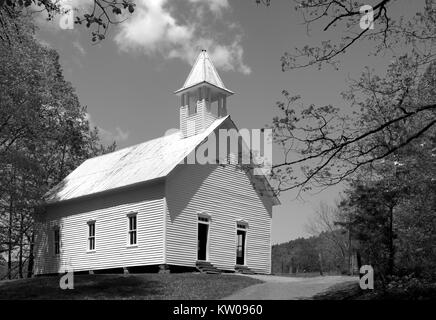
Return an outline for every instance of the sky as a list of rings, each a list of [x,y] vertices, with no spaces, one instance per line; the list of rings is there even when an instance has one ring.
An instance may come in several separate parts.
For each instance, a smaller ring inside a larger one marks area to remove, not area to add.
[[[308,34],[301,15],[295,8],[293,0],[273,0],[270,7],[258,6],[254,0],[138,0],[136,10],[126,21],[110,28],[106,39],[97,45],[92,44],[89,30],[84,27],[76,26],[71,30],[60,29],[58,20],[47,22],[40,16],[36,17],[39,27],[37,34],[39,41],[58,50],[66,79],[72,83],[82,104],[86,106],[92,124],[99,127],[102,139],[106,143],[116,140],[119,149],[161,136],[170,128],[179,128],[179,101],[173,92],[182,86],[196,57],[203,48],[207,50],[225,85],[236,94],[228,99],[227,106],[230,116],[239,128],[262,128],[271,123],[274,116],[278,114],[275,104],[281,97],[282,89],[301,96],[305,104],[327,105],[331,104],[345,109],[349,107],[341,98],[340,93],[346,89],[349,78],[357,78],[366,65],[382,73],[392,56],[369,56],[370,48],[364,43],[352,48],[342,58],[339,70],[328,67],[322,69],[308,68],[282,72],[280,58],[284,52],[309,44],[318,44],[322,41],[336,36],[335,31],[323,32],[315,26]],[[272,243],[281,243],[300,237],[309,237],[306,226],[321,202],[332,204],[339,196],[343,186],[335,186],[321,192],[317,190],[303,194],[302,199],[295,199],[296,192],[283,193],[280,197],[282,204],[273,210]],[[407,1],[396,4],[391,11],[412,12],[414,3]],[[82,8],[90,0],[64,0],[73,7]],[[280,156],[274,153],[272,162],[279,163]]]

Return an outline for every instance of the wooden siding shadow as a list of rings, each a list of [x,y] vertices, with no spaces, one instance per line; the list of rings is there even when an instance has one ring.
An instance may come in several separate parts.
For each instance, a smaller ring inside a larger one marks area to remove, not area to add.
[[[166,201],[168,213],[172,223],[181,214],[186,210],[197,192],[205,182],[207,178],[211,175],[214,169],[218,166],[216,165],[179,164],[175,169],[168,177],[165,191],[167,196]],[[197,223],[197,220],[192,220],[196,223]],[[193,169],[195,165],[195,171]]]
[[[250,182],[253,189],[268,212],[270,217],[272,217],[271,202],[266,194],[256,186],[256,182],[245,172],[235,165],[209,164],[200,165],[198,164],[180,164],[170,175],[167,181],[165,192],[167,196],[167,209],[172,223],[180,214],[186,210],[198,192],[204,185],[209,183],[208,179],[215,171],[221,167],[225,167],[231,169],[236,174],[244,174]],[[227,181],[221,181],[224,189]],[[177,193],[177,197],[173,196]]]

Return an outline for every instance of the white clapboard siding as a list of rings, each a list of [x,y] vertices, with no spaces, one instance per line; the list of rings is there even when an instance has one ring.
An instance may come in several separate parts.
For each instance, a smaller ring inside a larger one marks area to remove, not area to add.
[[[234,270],[236,262],[236,226],[238,219],[248,222],[246,249],[246,265],[255,271],[261,273],[270,273],[271,261],[271,223],[272,205],[268,198],[260,196],[253,188],[247,175],[232,165],[180,165],[167,177],[166,190],[167,221],[166,226],[166,260],[167,264],[194,266],[197,259],[197,216],[199,212],[203,212],[211,216],[209,236],[209,261],[217,267],[224,270]]]
[[[55,206],[49,206],[46,213],[38,217],[36,239],[36,257],[35,266],[36,274],[42,274],[63,272],[66,266],[72,267],[74,271],[92,270],[133,266],[162,264],[164,260],[164,220],[163,182],[161,183],[106,195],[68,203],[60,203]],[[126,215],[131,212],[137,212],[137,247],[128,247],[128,219]],[[87,221],[95,220],[96,251],[88,252],[88,228]],[[54,255],[54,234],[53,227],[60,226],[61,244],[61,255]]]

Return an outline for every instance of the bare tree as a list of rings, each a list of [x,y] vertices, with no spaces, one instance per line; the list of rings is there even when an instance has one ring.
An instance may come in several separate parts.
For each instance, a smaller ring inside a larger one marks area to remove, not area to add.
[[[359,44],[363,40],[373,41],[375,53],[386,50],[391,51],[398,48],[402,49],[406,46],[411,47],[419,57],[420,63],[429,63],[436,58],[433,45],[436,38],[436,16],[434,0],[425,0],[424,6],[420,12],[410,19],[406,19],[404,15],[395,16],[391,9],[393,5],[404,3],[408,0],[380,0],[371,2],[373,23],[380,28],[369,28],[370,23],[367,24],[367,28],[359,29],[360,22],[365,12],[361,9],[369,4],[368,1],[330,0],[294,0],[296,10],[300,12],[308,34],[314,29],[325,32],[333,30],[340,35],[339,40],[325,40],[318,46],[305,46],[301,48],[297,48],[292,52],[286,52],[281,59],[283,70],[287,70],[317,65],[319,68],[326,63],[337,67],[340,62],[339,57],[346,53],[348,49]],[[262,3],[266,6],[273,4],[274,0],[255,0],[258,4]]]
[[[396,57],[389,67],[386,76],[382,78],[377,75],[368,67],[359,80],[350,80],[349,89],[343,93],[343,98],[350,104],[350,112],[328,104],[323,106],[307,105],[300,101],[300,97],[283,90],[283,99],[277,103],[280,113],[273,121],[272,127],[276,144],[283,150],[283,157],[273,167],[273,174],[278,192],[296,189],[303,191],[316,187],[326,187],[343,182],[363,167],[370,167],[384,159],[395,159],[397,153],[404,147],[421,136],[429,133],[436,123],[436,102],[434,94],[431,99],[421,99],[424,94],[435,91],[436,0],[427,0],[414,17],[408,19],[403,15],[395,17],[391,15],[391,5],[402,2],[398,0],[381,0],[373,4],[374,23],[379,27],[360,29],[359,24],[362,14],[360,8],[367,3],[360,1],[336,0],[295,0],[297,10],[301,12],[308,32],[315,28],[323,31],[334,30],[340,35],[339,40],[325,40],[318,46],[305,46],[283,54],[281,61],[283,71],[316,66],[320,68],[325,65],[339,66],[341,56],[345,54],[350,47],[358,45],[362,40],[373,44],[374,54],[397,52]],[[260,0],[256,2],[271,6],[275,1]]]
[[[346,215],[336,206],[328,206],[325,202],[321,202],[318,209],[315,212],[315,216],[311,218],[306,226],[307,231],[312,235],[319,237],[326,242],[330,255],[336,255],[339,253],[340,258],[343,262],[342,265],[347,265],[347,269],[351,272],[351,264],[352,252],[350,231],[344,227],[343,223],[346,219]]]

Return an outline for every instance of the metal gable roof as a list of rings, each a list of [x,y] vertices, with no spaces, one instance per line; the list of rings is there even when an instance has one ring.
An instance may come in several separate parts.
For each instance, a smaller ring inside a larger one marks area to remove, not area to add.
[[[176,91],[176,93],[195,86],[201,83],[208,83],[231,94],[234,93],[227,89],[224,85],[208,54],[207,54],[206,50],[202,50],[195,62],[182,88]]]
[[[167,176],[180,162],[229,117],[219,118],[203,132],[199,134],[186,138],[182,138],[179,132],[148,141],[131,147],[126,148],[107,154],[86,160],[60,183],[45,194],[44,199],[46,203],[53,203],[81,197],[160,178]]]

